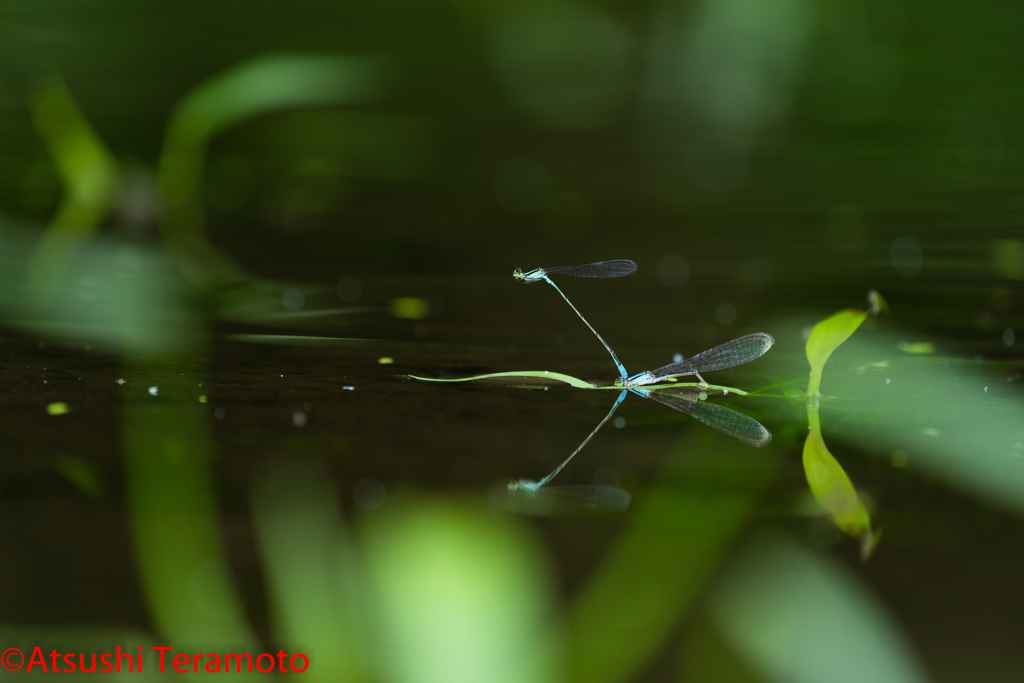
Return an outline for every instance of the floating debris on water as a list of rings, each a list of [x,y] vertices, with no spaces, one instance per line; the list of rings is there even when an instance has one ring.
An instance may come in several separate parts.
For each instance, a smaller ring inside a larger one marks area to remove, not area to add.
[[[397,318],[417,320],[425,318],[430,314],[430,305],[428,301],[424,299],[415,297],[400,297],[392,300],[392,315]]]
[[[148,393],[153,396],[157,396],[158,394],[158,386],[152,386],[148,388]]]
[[[54,402],[47,405],[46,412],[50,415],[63,415],[69,413],[69,408],[67,404],[62,402]]]
[[[350,385],[345,385],[341,388],[344,390],[353,391],[355,390],[355,387]]]
[[[896,344],[898,350],[913,354],[930,354],[935,353],[935,345],[931,342],[913,342],[901,341]]]

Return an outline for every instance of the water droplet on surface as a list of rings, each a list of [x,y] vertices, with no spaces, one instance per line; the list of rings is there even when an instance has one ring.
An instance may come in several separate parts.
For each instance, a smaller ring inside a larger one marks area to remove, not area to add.
[[[613,422],[615,427],[620,429],[624,427],[626,422],[624,417],[616,417]]]

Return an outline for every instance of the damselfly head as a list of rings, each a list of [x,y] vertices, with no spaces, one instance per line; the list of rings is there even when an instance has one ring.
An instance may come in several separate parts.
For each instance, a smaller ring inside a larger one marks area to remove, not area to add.
[[[513,273],[513,277],[517,280],[518,280],[522,281],[524,277],[524,273],[523,272],[520,268],[516,268]]]

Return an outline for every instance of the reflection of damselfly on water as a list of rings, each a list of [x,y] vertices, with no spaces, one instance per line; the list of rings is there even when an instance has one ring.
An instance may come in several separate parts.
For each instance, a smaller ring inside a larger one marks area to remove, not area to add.
[[[703,401],[707,394],[698,390],[677,388],[664,384],[677,377],[694,375],[704,387],[706,383],[700,373],[735,367],[757,359],[771,348],[775,340],[767,333],[756,333],[737,338],[693,356],[651,371],[646,371],[630,376],[614,351],[548,276],[555,274],[594,278],[609,278],[626,276],[638,270],[636,264],[629,260],[613,260],[578,266],[540,268],[526,272],[516,268],[512,276],[525,284],[543,281],[554,287],[609,352],[619,372],[614,386],[622,388],[610,411],[566,460],[540,481],[520,480],[509,485],[510,489],[534,495],[557,475],[586,445],[613,415],[628,393],[651,399],[691,416],[707,425],[754,447],[760,447],[771,441],[771,435],[765,427],[752,418],[725,407]],[[594,487],[562,487],[587,490]],[[596,500],[602,497],[594,493],[588,494]],[[587,495],[585,491],[576,491],[581,495]]]

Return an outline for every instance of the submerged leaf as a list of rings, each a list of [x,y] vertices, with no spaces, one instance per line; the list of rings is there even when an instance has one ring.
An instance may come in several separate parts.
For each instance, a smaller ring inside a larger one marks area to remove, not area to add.
[[[837,526],[845,533],[854,537],[860,537],[871,532],[871,525],[869,516],[846,472],[829,451],[822,438],[820,427],[815,419],[804,445],[803,460],[806,477],[814,496],[827,511]]]

